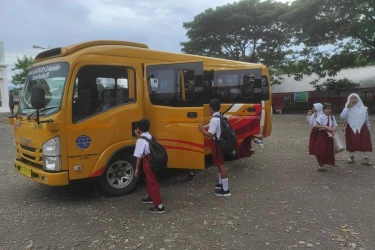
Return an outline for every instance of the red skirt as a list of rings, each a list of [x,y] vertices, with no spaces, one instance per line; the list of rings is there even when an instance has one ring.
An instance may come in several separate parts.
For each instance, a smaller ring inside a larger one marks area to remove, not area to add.
[[[346,146],[346,150],[350,152],[360,151],[363,152],[372,152],[372,145],[371,141],[370,132],[366,124],[363,125],[360,131],[360,133],[354,133],[352,129],[349,124],[347,124],[345,130]]]
[[[310,134],[309,149],[309,154],[311,155],[315,155],[319,165],[320,166],[326,165],[324,164],[335,166],[334,146],[332,137],[329,137],[326,130],[318,130],[317,128],[313,128]]]

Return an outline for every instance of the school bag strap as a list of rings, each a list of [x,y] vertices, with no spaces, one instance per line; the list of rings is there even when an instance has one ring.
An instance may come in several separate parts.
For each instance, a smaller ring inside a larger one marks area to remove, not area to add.
[[[151,138],[152,139],[150,139],[145,136],[142,136],[138,138],[140,138],[146,140],[149,144],[154,141],[155,141],[155,139],[152,135]],[[146,155],[150,155],[150,151],[149,153]]]

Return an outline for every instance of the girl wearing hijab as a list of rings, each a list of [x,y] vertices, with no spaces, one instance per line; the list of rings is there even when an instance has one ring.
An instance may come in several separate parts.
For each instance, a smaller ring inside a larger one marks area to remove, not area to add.
[[[326,103],[323,107],[324,114],[321,115],[316,118],[316,122],[313,128],[313,131],[315,128],[315,134],[312,133],[310,137],[309,150],[309,155],[315,155],[319,165],[318,171],[325,171],[326,169],[323,165],[330,165],[335,166],[334,146],[332,136],[336,131],[337,127],[337,123],[335,117],[331,116],[331,105]]]
[[[311,111],[310,109],[307,114],[307,121],[309,125],[314,126],[316,122],[316,118],[321,115],[323,114],[323,105],[320,103],[316,103],[312,105],[314,106],[313,107]]]
[[[354,151],[362,151],[362,164],[365,165],[372,165],[372,164],[367,157],[365,152],[372,152],[372,146],[370,134],[370,123],[369,121],[367,107],[364,106],[362,100],[357,94],[353,93],[348,96],[347,101],[343,110],[340,117],[345,120],[344,126],[346,142],[346,150],[350,152],[350,159],[348,159],[347,163],[354,163]]]

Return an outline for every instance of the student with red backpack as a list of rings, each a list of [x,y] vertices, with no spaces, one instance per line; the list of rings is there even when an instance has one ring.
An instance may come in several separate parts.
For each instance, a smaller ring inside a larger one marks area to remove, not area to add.
[[[224,161],[224,157],[219,144],[217,138],[220,138],[221,129],[220,124],[220,118],[216,116],[220,115],[220,110],[221,104],[218,99],[212,99],[209,104],[209,110],[213,117],[211,118],[208,131],[206,131],[203,125],[199,124],[198,126],[199,130],[203,133],[203,135],[207,136],[211,138],[211,151],[214,165],[218,167],[218,183],[215,187],[216,190],[214,195],[226,197],[230,197],[231,193],[229,189],[228,177],[227,172],[225,168]]]
[[[148,141],[140,137],[145,137],[151,140],[153,139],[150,133],[148,133],[150,126],[150,121],[144,118],[139,120],[137,129],[135,130],[135,134],[139,137],[136,143],[134,154],[133,154],[137,159],[136,163],[135,176],[139,176],[139,168],[143,157],[143,169],[145,176],[146,183],[148,195],[147,197],[141,200],[142,203],[147,204],[152,204],[155,206],[148,210],[152,213],[164,213],[165,209],[162,202],[158,180],[156,174],[151,170],[150,159],[151,161],[150,150],[150,146]]]

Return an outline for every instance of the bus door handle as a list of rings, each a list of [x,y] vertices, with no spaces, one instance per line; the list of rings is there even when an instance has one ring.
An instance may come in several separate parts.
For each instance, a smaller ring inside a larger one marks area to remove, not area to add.
[[[256,112],[256,111],[255,107],[249,107],[246,109],[248,110],[246,111],[251,113],[252,112]]]
[[[197,112],[188,112],[187,114],[187,118],[197,118],[198,116]]]

